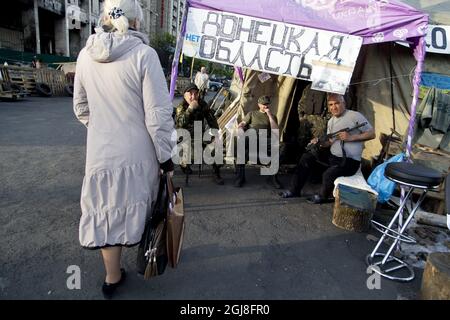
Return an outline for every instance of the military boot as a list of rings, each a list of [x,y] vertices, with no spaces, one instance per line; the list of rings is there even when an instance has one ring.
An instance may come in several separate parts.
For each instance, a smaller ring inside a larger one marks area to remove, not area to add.
[[[213,165],[213,180],[216,184],[221,185],[225,184],[224,183],[224,181],[220,174],[220,167],[214,164]]]
[[[236,178],[234,184],[235,187],[242,187],[245,182],[245,165],[243,164],[239,164],[241,165],[236,165],[237,172],[236,173]]]

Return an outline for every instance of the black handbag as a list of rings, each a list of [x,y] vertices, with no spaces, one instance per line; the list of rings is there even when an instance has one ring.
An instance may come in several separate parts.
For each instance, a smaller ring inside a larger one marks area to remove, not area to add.
[[[138,273],[143,274],[145,279],[148,279],[155,276],[164,274],[168,261],[166,242],[168,200],[167,177],[164,173],[160,178],[160,180],[157,198],[152,208],[151,214],[149,218],[146,222],[145,228],[139,245],[137,259],[137,269]]]

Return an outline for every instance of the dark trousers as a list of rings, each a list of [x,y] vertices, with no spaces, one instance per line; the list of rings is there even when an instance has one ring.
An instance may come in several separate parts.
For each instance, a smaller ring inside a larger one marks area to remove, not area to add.
[[[220,164],[213,163],[212,166],[213,172],[217,174],[218,173],[220,173],[220,168],[223,166]],[[194,155],[193,153],[194,147],[194,143],[193,140],[190,146],[191,158],[191,163],[194,159]],[[202,143],[202,149],[204,150],[208,144],[206,143]],[[190,167],[190,164],[179,164],[183,167]],[[213,150],[211,154],[212,157],[216,156],[215,155],[215,150]],[[192,132],[191,134],[192,138],[194,136]]]
[[[245,145],[244,164],[237,164],[238,154],[238,147],[237,149],[238,141],[238,137],[234,136],[234,154],[236,163],[236,167],[237,171],[236,172],[238,177],[244,177],[245,179],[245,165],[250,159],[250,149],[249,145],[250,141],[249,137],[245,136]],[[259,136],[256,142],[257,142],[256,154],[257,156],[256,162],[259,164],[261,163],[259,157],[260,146],[259,145]],[[266,153],[267,157],[271,157],[271,149],[270,138],[268,138],[267,152]]]
[[[199,99],[204,100],[207,93],[207,89],[205,88],[200,90],[199,91]]]
[[[250,145],[249,147],[250,140],[248,136],[246,136],[245,139],[245,152],[244,156],[245,162],[246,164],[250,159]],[[254,150],[257,154],[252,156],[256,156],[256,161],[257,163],[261,163],[259,157],[260,146],[259,141],[259,135],[256,141],[256,147]],[[236,135],[234,138],[234,155],[237,162],[238,152],[238,138]],[[268,139],[267,150],[265,154],[268,157],[270,157],[272,148],[271,143],[270,136],[266,139]]]
[[[334,188],[334,182],[336,178],[343,176],[350,176],[355,174],[358,170],[361,162],[350,158],[346,158],[343,164],[343,158],[332,155],[331,154],[322,161],[319,162],[313,154],[308,152],[303,154],[298,163],[291,181],[290,191],[295,194],[301,194],[301,191],[311,174],[319,174],[323,171],[322,180],[322,185],[320,191],[320,195],[322,198],[326,198],[330,197]]]

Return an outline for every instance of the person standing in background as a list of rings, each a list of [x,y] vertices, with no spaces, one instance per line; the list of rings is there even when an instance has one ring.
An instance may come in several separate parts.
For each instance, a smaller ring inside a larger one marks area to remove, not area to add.
[[[207,74],[206,67],[202,66],[200,71],[196,74],[194,82],[197,87],[199,90],[199,98],[203,100],[208,90],[209,86],[209,75]]]

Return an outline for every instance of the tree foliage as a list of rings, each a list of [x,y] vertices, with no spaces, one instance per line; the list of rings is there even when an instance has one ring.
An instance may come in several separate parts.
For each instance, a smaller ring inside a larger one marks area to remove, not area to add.
[[[195,76],[196,72],[200,70],[202,66],[206,67],[208,74],[210,75],[214,74],[218,76],[226,76],[227,78],[231,78],[235,69],[231,66],[226,65],[217,63],[196,58],[194,61],[193,76]],[[192,57],[183,56],[183,61],[179,68],[181,76],[189,77],[192,64]]]
[[[163,68],[164,68],[166,73],[170,72],[173,57],[176,45],[176,37],[168,33],[161,33],[163,34],[158,34],[151,40],[151,45],[157,52]],[[197,73],[203,65],[207,68],[209,75],[214,74],[218,76],[226,76],[231,79],[234,71],[233,67],[200,59],[194,59],[193,76]],[[192,58],[184,56],[181,64],[179,64],[179,76],[189,77],[190,75],[192,64]]]
[[[172,54],[176,44],[176,37],[168,33],[163,33],[161,34],[156,34],[154,38],[153,38],[151,42],[151,46],[156,49],[160,49],[161,51],[165,51]]]
[[[151,40],[150,45],[154,48],[158,55],[165,74],[169,72],[172,61],[173,55],[175,50],[176,40],[175,36],[168,33],[161,33],[163,34],[158,34]]]

